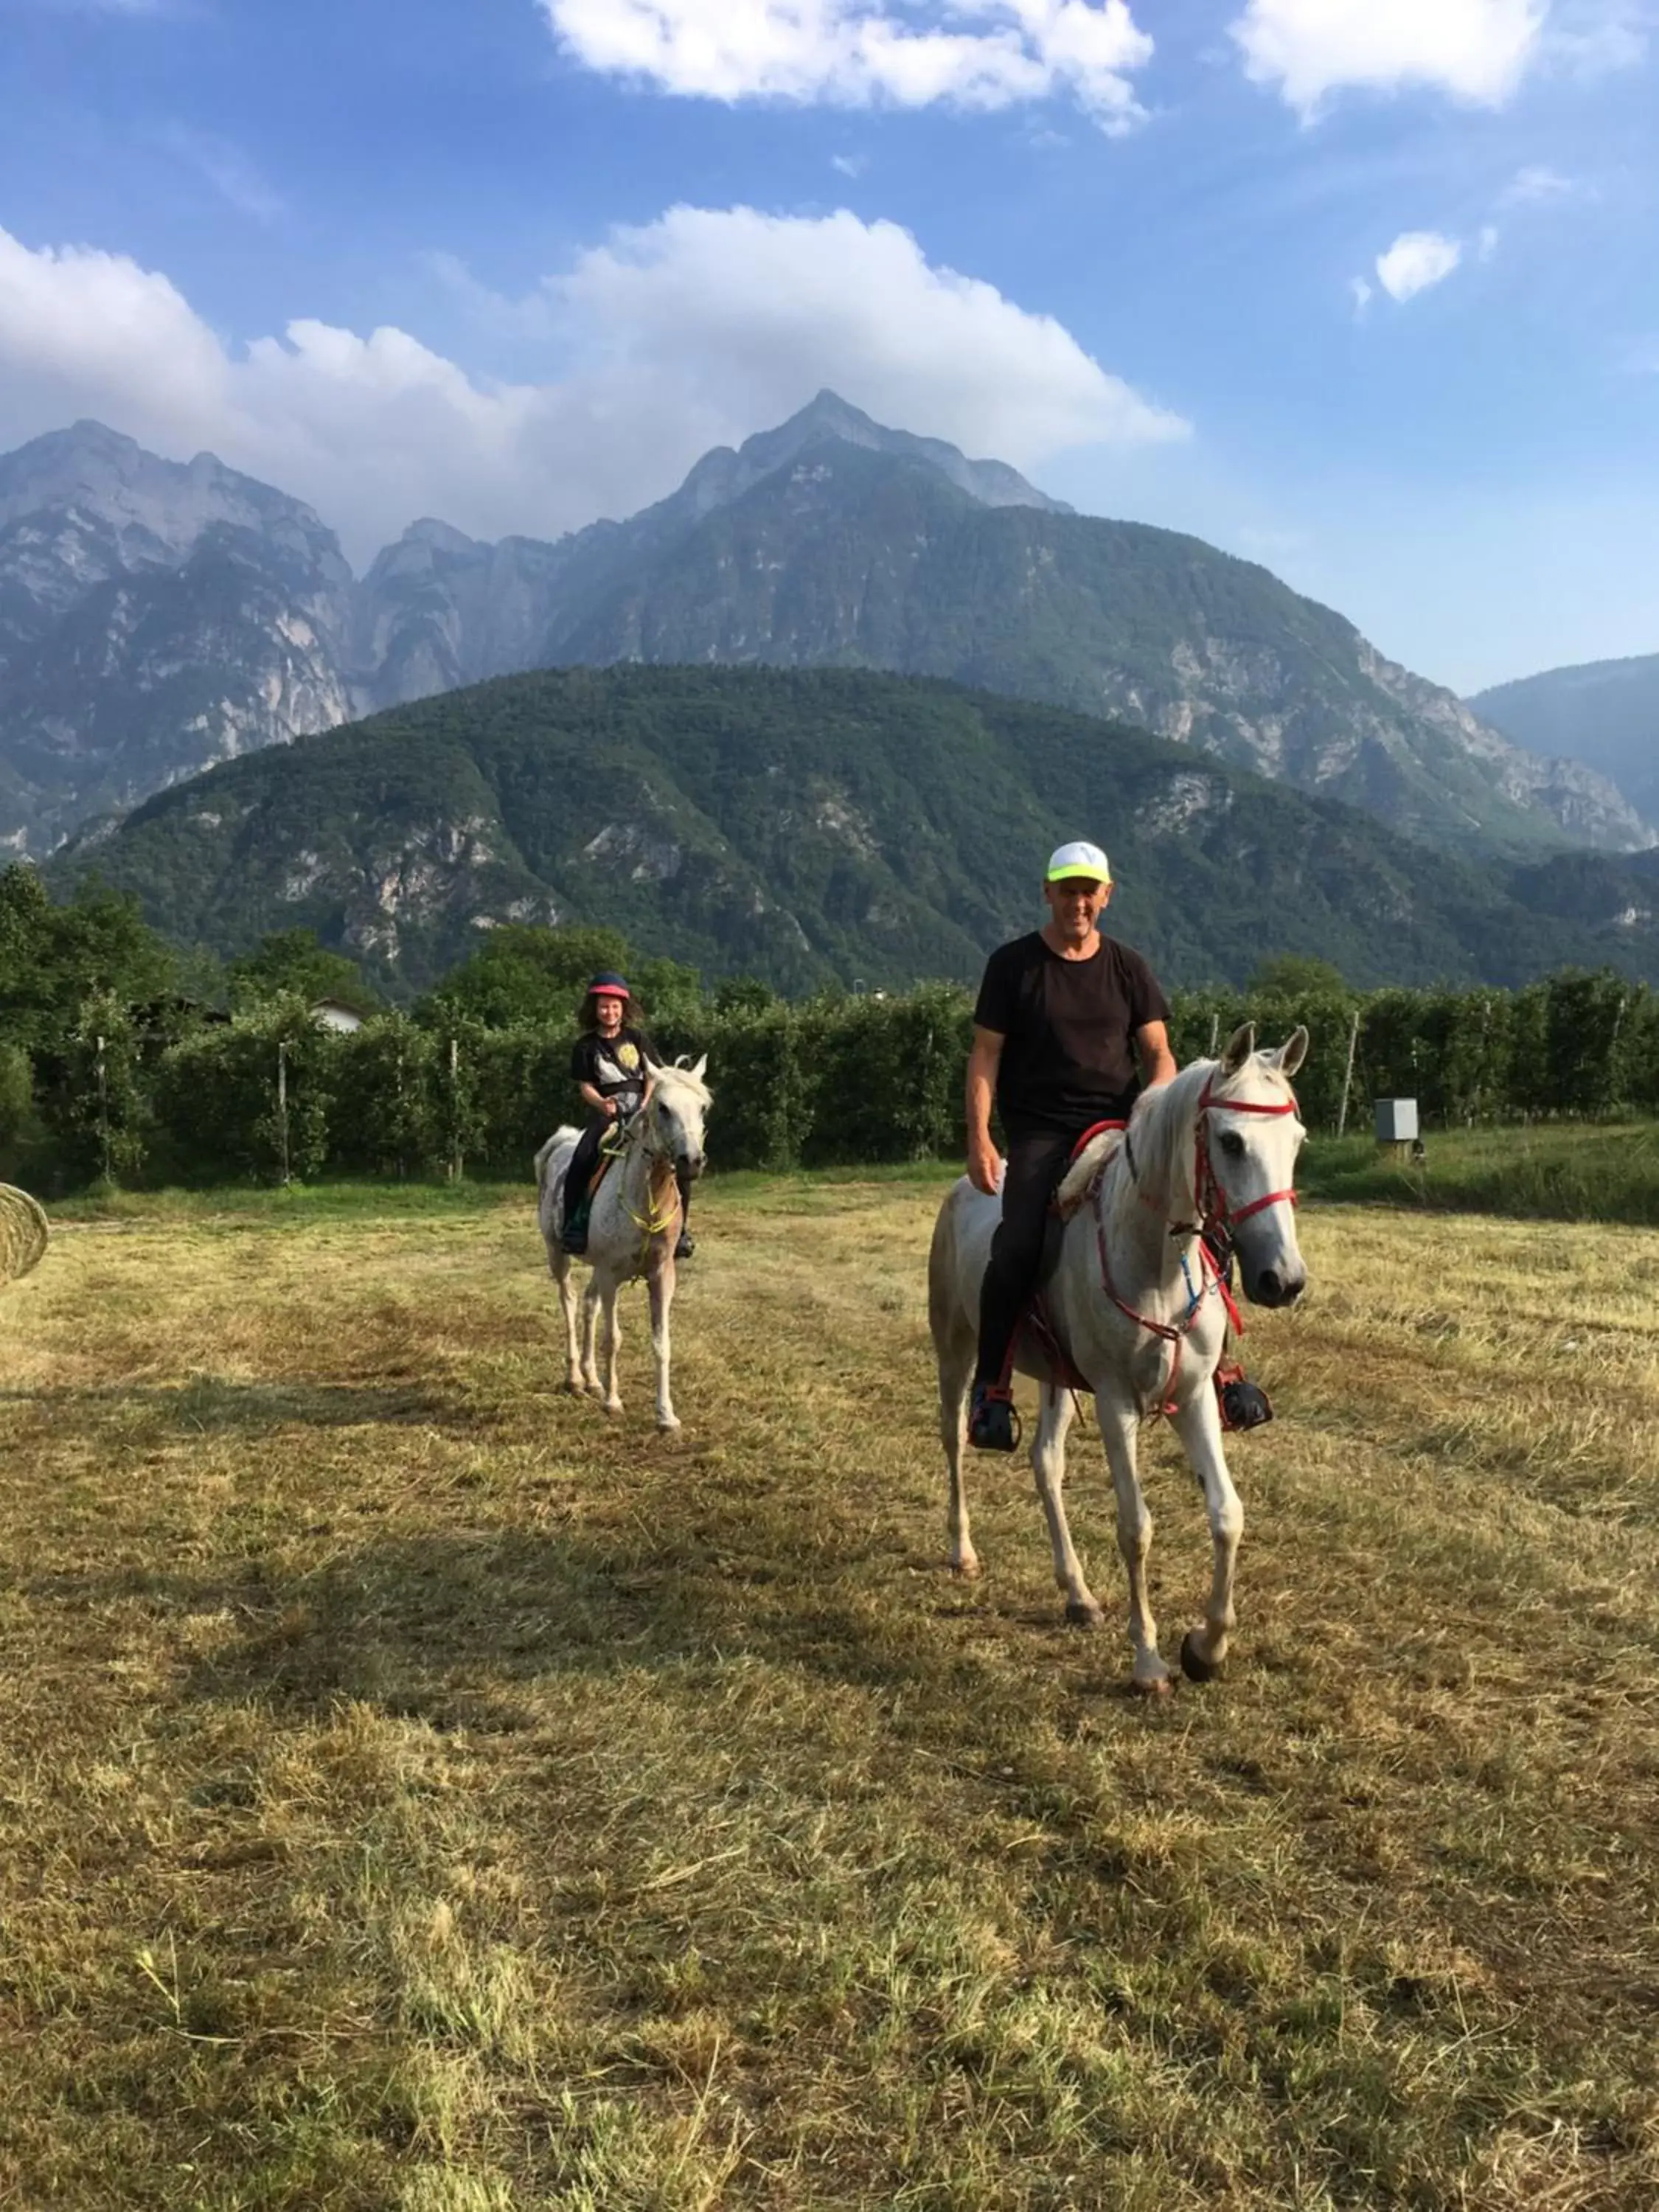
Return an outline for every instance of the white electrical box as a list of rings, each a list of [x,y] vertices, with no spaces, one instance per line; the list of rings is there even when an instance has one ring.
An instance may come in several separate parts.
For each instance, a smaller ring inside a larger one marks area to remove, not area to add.
[[[1414,1098],[1376,1099],[1375,1105],[1376,1140],[1382,1143],[1404,1143],[1417,1139],[1420,1136],[1418,1103]]]

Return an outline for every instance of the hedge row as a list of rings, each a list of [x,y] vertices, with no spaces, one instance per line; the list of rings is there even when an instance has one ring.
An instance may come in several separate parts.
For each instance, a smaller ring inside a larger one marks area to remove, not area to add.
[[[198,1027],[170,1039],[144,1032],[107,997],[89,1000],[70,1050],[31,1069],[15,1050],[0,1060],[0,1164],[34,1168],[36,1182],[64,1188],[101,1174],[128,1182],[455,1173],[520,1177],[550,1130],[580,1112],[568,1074],[572,1034],[567,1027],[431,1030],[391,1014],[346,1036],[318,1029],[300,1000],[276,1001],[228,1025]],[[1429,1126],[1659,1109],[1659,1000],[1613,975],[1564,975],[1514,994],[1387,991],[1360,1000],[1336,993],[1249,1002],[1231,993],[1182,994],[1175,1006],[1171,1036],[1180,1061],[1206,1054],[1248,1018],[1272,1043],[1304,1023],[1313,1042],[1297,1087],[1310,1127],[1333,1129],[1348,1084],[1350,1127],[1365,1127],[1376,1096],[1414,1095]],[[901,998],[849,998],[716,1012],[658,1030],[659,1046],[670,1054],[707,1052],[716,1105],[708,1132],[714,1164],[729,1168],[897,1162],[960,1152],[962,1078],[970,1029],[969,1000],[956,988],[931,986]]]

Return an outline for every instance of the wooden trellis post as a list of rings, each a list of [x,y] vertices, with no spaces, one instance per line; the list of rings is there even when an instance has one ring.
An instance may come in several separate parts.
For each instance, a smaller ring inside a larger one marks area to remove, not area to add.
[[[1345,1072],[1335,1133],[1340,1139],[1345,1133],[1360,1023],[1360,1012],[1357,1006],[1352,1015]]]
[[[281,1183],[285,1188],[292,1182],[288,1101],[287,1060],[287,1043],[279,1040],[277,1060],[277,1126]]]

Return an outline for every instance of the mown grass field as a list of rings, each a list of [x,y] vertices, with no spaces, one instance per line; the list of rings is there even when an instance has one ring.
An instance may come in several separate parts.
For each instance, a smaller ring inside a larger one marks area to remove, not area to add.
[[[717,1184],[699,1202],[702,1248],[676,1310],[681,1438],[654,1435],[637,1292],[618,1423],[556,1391],[556,1316],[525,1193],[143,1203],[61,1233],[39,1275],[0,1298],[0,2203],[24,2207],[712,2212],[712,2208],[1606,2208],[1659,2204],[1656,1817],[1659,1804],[1659,1233],[1308,1206],[1309,1304],[1255,1325],[1249,1347],[1281,1417],[1233,1453],[1248,1514],[1238,1647],[1226,1683],[1152,1706],[1130,1698],[1109,1492],[1091,1431],[1073,1457],[1073,1523],[1114,1628],[1092,1639],[1063,1628],[1026,1468],[981,1462],[973,1493],[983,1582],[947,1579],[921,1277],[937,1179]],[[1161,1431],[1147,1437],[1156,1598],[1168,1653],[1196,1613],[1209,1553],[1197,1496]]]

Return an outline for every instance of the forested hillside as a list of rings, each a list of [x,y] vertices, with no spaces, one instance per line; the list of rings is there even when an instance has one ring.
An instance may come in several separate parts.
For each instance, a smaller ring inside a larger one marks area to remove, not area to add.
[[[510,921],[603,921],[712,975],[750,972],[784,990],[973,975],[991,945],[1036,921],[1042,860],[1060,837],[1087,834],[1108,846],[1121,884],[1111,921],[1175,981],[1242,981],[1274,952],[1316,952],[1363,985],[1438,979],[1515,982],[1571,962],[1659,976],[1651,866],[1576,855],[1571,869],[1480,865],[1431,854],[1348,807],[1312,799],[1117,724],[933,683],[859,672],[631,668],[514,677],[392,711],[350,728],[231,763],[156,797],[114,830],[82,841],[52,865],[60,885],[96,877],[137,895],[149,916],[177,940],[234,954],[273,929],[302,924],[357,957],[396,995],[428,985],[491,927]]]
[[[204,766],[415,699],[526,669],[629,663],[864,669],[934,677],[1125,721],[1312,795],[1353,804],[1389,825],[1451,850],[1644,849],[1655,833],[1618,792],[1579,762],[1546,759],[1516,747],[1448,691],[1389,660],[1340,614],[1297,594],[1265,568],[1169,530],[1070,513],[1006,467],[879,424],[827,392],[778,428],[705,455],[672,496],[622,522],[599,521],[558,540],[477,541],[430,518],[414,524],[356,580],[323,520],[301,503],[199,455],[186,465],[163,460],[95,423],[81,423],[0,458],[0,841],[40,856],[91,817],[123,809]]]

